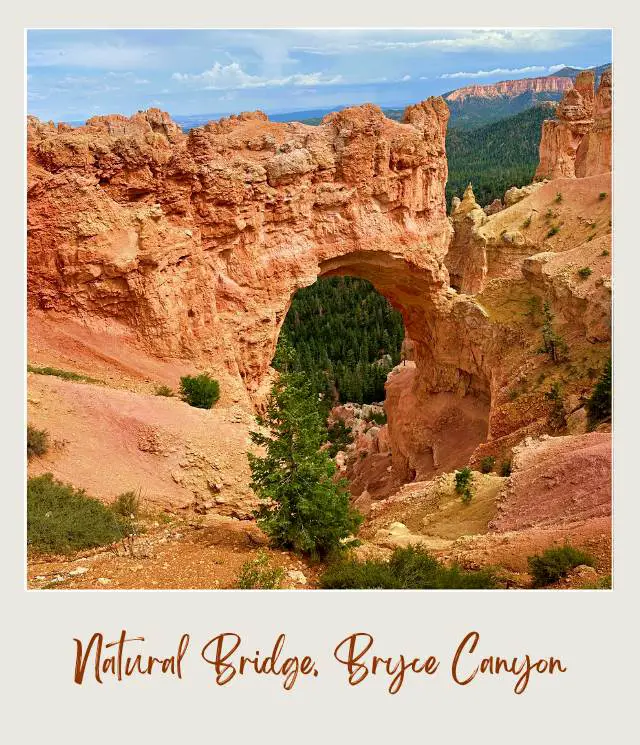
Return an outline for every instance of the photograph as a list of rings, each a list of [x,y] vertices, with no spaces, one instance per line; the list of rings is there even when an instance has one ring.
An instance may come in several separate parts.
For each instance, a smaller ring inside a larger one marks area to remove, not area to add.
[[[612,521],[612,153],[613,48],[611,28],[41,28],[25,29],[26,328],[25,503],[24,585],[28,596],[40,590],[610,590],[614,587]]]

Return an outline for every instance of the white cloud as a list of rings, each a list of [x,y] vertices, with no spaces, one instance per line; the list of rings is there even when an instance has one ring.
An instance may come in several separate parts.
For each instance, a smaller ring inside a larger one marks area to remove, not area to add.
[[[407,74],[408,75],[404,75],[400,80],[400,82],[406,82],[410,80],[411,80],[411,76]]]
[[[279,78],[268,78],[247,74],[236,61],[226,65],[217,62],[209,69],[197,74],[174,73],[171,78],[182,83],[195,84],[199,87],[206,90],[233,90],[249,88],[260,88],[269,87],[330,85],[342,83],[342,75],[337,75],[329,77],[320,72],[315,72],[303,74],[294,74]]]
[[[496,68],[492,70],[480,70],[473,72],[462,71],[450,73],[445,73],[439,76],[442,79],[471,78],[492,77],[502,75],[508,75],[532,73],[542,73],[553,70],[550,68],[533,65],[519,68],[507,69],[509,68]],[[564,66],[553,66],[553,69],[556,71]]]
[[[295,50],[317,55],[338,55],[350,52],[371,51],[394,51],[431,50],[443,52],[462,52],[474,50],[511,51],[550,51],[570,47],[576,43],[577,38],[566,32],[546,29],[530,29],[496,30],[495,29],[459,31],[449,36],[411,40],[378,40],[364,39],[360,41],[333,41],[325,44],[293,46]]]

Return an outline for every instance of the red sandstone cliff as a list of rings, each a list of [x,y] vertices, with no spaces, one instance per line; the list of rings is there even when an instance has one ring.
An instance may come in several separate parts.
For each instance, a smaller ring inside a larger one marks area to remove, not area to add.
[[[445,95],[445,100],[451,102],[461,102],[470,97],[485,98],[489,99],[501,96],[513,97],[529,92],[535,93],[550,92],[562,92],[570,90],[573,86],[571,79],[566,77],[552,77],[527,78],[529,79],[502,81],[494,84],[478,85],[470,85],[455,90]]]
[[[590,71],[580,73],[573,88],[566,93],[556,110],[556,119],[544,121],[539,151],[540,161],[535,176],[537,180],[561,177],[583,177],[611,172],[611,110],[612,88],[611,68],[603,72],[597,92],[594,96],[594,74]]]

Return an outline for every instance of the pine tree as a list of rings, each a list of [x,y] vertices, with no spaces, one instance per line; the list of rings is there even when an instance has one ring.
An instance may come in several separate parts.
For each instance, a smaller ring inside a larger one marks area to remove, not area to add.
[[[598,423],[609,421],[611,417],[612,393],[612,364],[610,358],[606,364],[602,374],[597,383],[587,403],[588,421],[590,428],[594,428]]]
[[[553,329],[553,322],[555,318],[549,302],[545,301],[543,307],[543,312],[544,322],[542,328],[543,345],[539,351],[548,354],[550,358],[553,362],[558,363],[566,359],[568,348],[564,339]]]
[[[267,429],[269,433],[251,432],[251,441],[265,449],[265,456],[248,455],[252,476],[251,487],[262,501],[256,513],[258,524],[269,535],[276,546],[294,550],[313,557],[322,557],[343,546],[342,541],[356,531],[362,518],[350,505],[345,479],[335,480],[336,467],[324,445],[329,439],[312,385],[305,374],[285,372],[273,386],[265,415],[258,418],[259,424]]]

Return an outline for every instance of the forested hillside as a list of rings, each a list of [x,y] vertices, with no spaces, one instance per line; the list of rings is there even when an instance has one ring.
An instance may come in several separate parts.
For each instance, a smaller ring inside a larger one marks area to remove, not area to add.
[[[501,198],[506,190],[512,186],[520,186],[531,183],[538,161],[538,148],[540,140],[542,123],[545,119],[553,118],[553,110],[549,105],[534,107],[516,115],[478,128],[469,130],[452,127],[448,130],[446,143],[449,172],[447,187],[447,202],[449,206],[453,195],[461,197],[468,183],[472,183],[476,200],[484,207],[496,198]]]
[[[544,92],[526,92],[516,96],[500,96],[493,98],[470,97],[462,101],[446,101],[450,111],[449,128],[462,129],[473,129],[486,126],[491,123],[513,117],[518,114],[529,111],[535,107],[557,104],[561,99],[563,94],[559,92],[546,91]]]
[[[341,402],[371,403],[384,400],[384,383],[390,369],[399,362],[404,330],[402,317],[367,281],[351,277],[333,277],[318,280],[313,286],[299,290],[294,297],[282,329],[274,366],[281,369],[287,343],[296,351],[292,369],[306,372],[311,379],[315,390]]]

